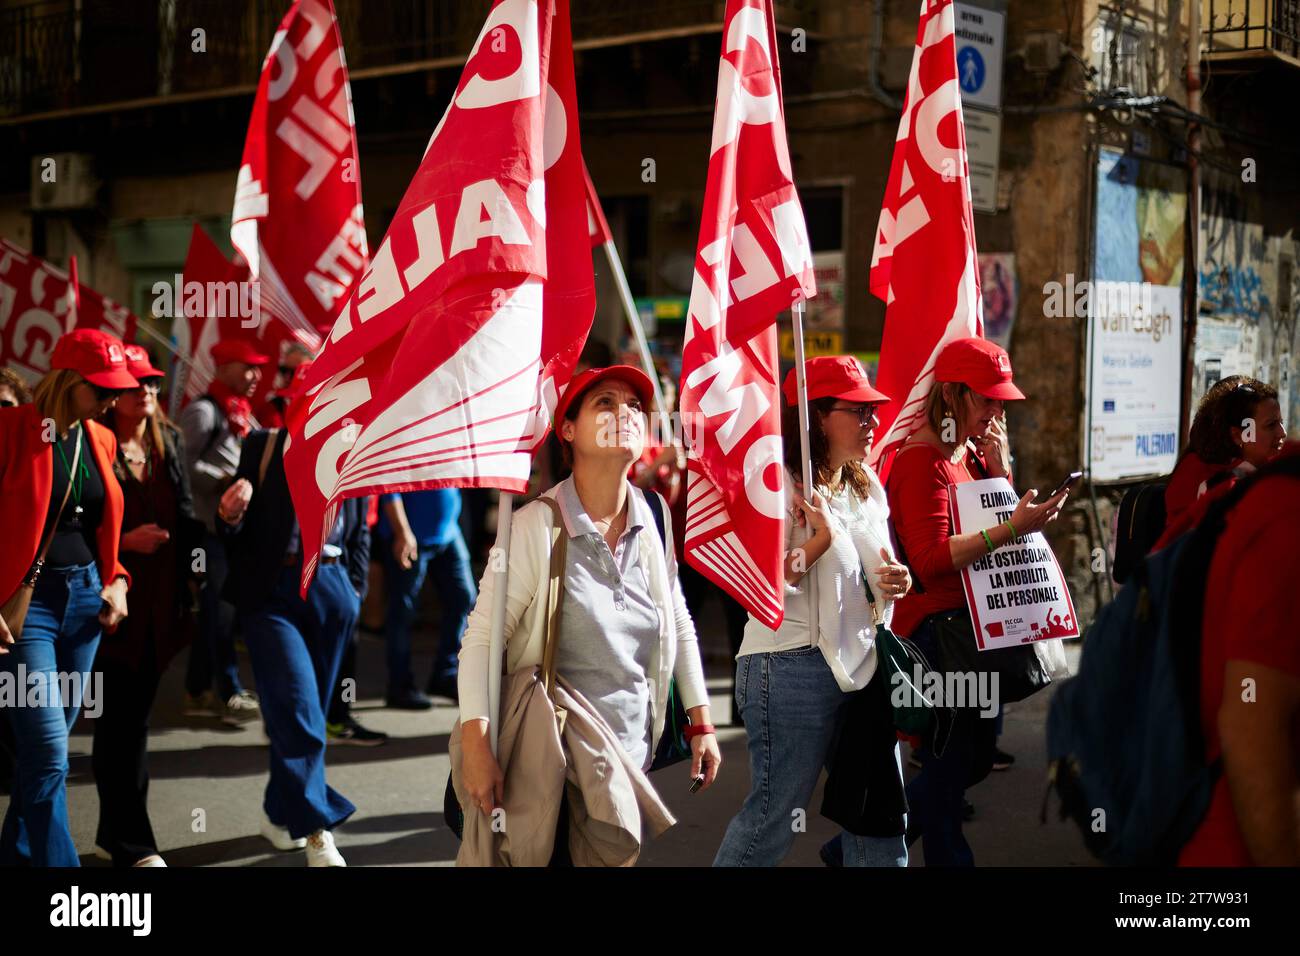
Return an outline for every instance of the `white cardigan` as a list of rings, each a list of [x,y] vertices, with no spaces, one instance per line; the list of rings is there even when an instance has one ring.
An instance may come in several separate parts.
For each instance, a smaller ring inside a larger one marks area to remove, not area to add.
[[[664,548],[656,531],[654,517],[642,491],[629,483],[629,504],[644,529],[638,536],[640,556],[660,618],[660,638],[647,676],[654,708],[651,752],[657,744],[665,722],[670,676],[674,678],[685,709],[709,703],[695,630],[678,582],[670,514],[666,505],[662,507],[667,544]],[[550,507],[537,500],[517,510],[512,516],[505,622],[505,674],[542,665],[546,633],[546,598],[550,561],[550,543],[554,517]],[[461,648],[458,684],[461,720],[490,719],[487,692],[491,612],[497,576],[489,565],[480,583],[478,601],[469,616]],[[543,495],[554,500],[554,487]]]

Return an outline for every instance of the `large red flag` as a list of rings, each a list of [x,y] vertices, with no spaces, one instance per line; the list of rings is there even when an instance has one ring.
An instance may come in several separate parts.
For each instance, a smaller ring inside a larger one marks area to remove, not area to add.
[[[365,267],[367,253],[354,122],[343,48],[331,0],[296,0],[279,26],[265,60],[253,106],[238,179],[231,228],[231,241],[258,283],[262,325],[257,338],[276,352],[280,341],[291,334],[315,352]]]
[[[872,461],[886,465],[894,450],[923,422],[926,400],[933,381],[933,365],[942,346],[953,339],[983,335],[982,309],[963,120],[955,53],[953,3],[949,0],[923,0],[913,61],[874,246],[870,277],[870,291],[888,303],[877,386],[894,400],[877,408],[881,424],[872,454]]]
[[[775,318],[795,300],[816,294],[804,216],[794,186],[786,138],[774,23],[769,0],[727,0],[710,162],[683,355],[680,407],[690,441],[687,518],[684,545],[688,563],[732,595],[767,626],[775,628],[783,618],[783,477]]]
[[[173,335],[181,360],[172,387],[173,415],[183,406],[206,392],[214,374],[210,352],[212,345],[223,339],[241,337],[257,340],[258,334],[256,316],[243,315],[252,297],[247,293],[249,277],[247,267],[232,263],[199,225],[194,223],[179,288],[176,292],[173,305]]]
[[[373,260],[330,332],[292,410],[286,468],[302,532],[305,588],[313,571],[322,533],[331,526],[341,499],[384,491],[439,487],[495,487],[518,493],[526,490],[533,452],[545,436],[558,394],[568,382],[593,320],[594,296],[567,0],[497,0],[473,46],[463,76]]]
[[[8,241],[0,238],[0,365],[13,368],[28,379],[40,378],[50,370],[50,358],[55,343],[60,336],[74,328],[96,328],[110,333],[128,342],[133,341],[138,320],[127,308],[74,280],[70,274]]]

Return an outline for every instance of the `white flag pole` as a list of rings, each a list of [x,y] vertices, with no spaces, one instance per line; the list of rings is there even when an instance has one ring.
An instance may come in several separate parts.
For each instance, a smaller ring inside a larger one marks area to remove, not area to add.
[[[514,494],[502,491],[500,495],[498,508],[496,541],[490,556],[490,570],[493,575],[493,602],[491,610],[491,622],[488,669],[489,718],[489,736],[491,749],[494,756],[498,754],[498,734],[500,723],[500,705],[502,664],[504,652],[504,629],[507,604],[509,559],[511,544],[511,523]]]
[[[803,330],[803,316],[806,302],[801,298],[792,304],[793,336],[800,431],[803,488],[805,500],[811,503],[814,487],[813,464],[811,459],[809,434],[810,416],[807,393]],[[808,618],[812,645],[817,646],[820,640],[817,590],[816,579],[811,567],[805,564],[805,592],[808,596],[809,608]]]
[[[621,261],[612,238],[602,245],[611,269],[627,319],[639,351],[643,369],[651,381],[657,411],[662,415],[670,411],[664,407],[664,401],[660,381],[651,356],[643,327],[631,293]]]

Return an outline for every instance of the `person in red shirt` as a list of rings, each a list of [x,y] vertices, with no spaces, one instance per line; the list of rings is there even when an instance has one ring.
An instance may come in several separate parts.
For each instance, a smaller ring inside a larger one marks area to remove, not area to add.
[[[1300,630],[1295,625],[1294,592],[1300,569],[1295,544],[1300,538],[1300,480],[1283,475],[1262,478],[1230,512],[1210,565],[1208,579],[1216,584],[1206,592],[1202,633],[1201,715],[1208,761],[1223,757],[1223,773],[1216,785],[1206,818],[1180,855],[1181,866],[1300,865]],[[1300,442],[1289,442],[1278,457],[1300,457]]]
[[[51,371],[37,384],[33,404],[0,409],[0,516],[6,547],[0,550],[0,597],[5,601],[0,620],[0,677],[17,688],[20,701],[5,707],[17,744],[13,792],[0,836],[0,865],[79,866],[79,858],[70,833],[66,806],[67,737],[83,703],[92,711],[102,704],[92,667],[102,631],[112,631],[127,614],[126,594],[130,578],[118,555],[123,515],[123,494],[111,468],[118,448],[112,432],[92,420],[138,384],[128,371],[122,342],[100,330],[80,329],[59,338],[51,357]],[[33,584],[25,616],[19,616],[20,591]]]
[[[1225,378],[1215,383],[1201,400],[1189,433],[1188,445],[1171,475],[1165,490],[1166,530],[1152,550],[1160,549],[1193,526],[1205,509],[1196,509],[1199,499],[1207,497],[1213,500],[1226,493],[1240,476],[1262,466],[1279,452],[1286,438],[1277,389],[1253,378],[1238,375]]]
[[[896,603],[893,631],[914,641],[932,663],[938,660],[935,620],[945,617],[970,623],[959,571],[986,554],[1044,526],[1058,515],[1068,493],[1065,489],[1042,504],[1035,504],[1036,488],[1023,495],[1008,523],[963,534],[953,534],[950,516],[949,485],[990,477],[1012,477],[1003,403],[1026,397],[1013,383],[1010,359],[1002,348],[978,337],[950,341],[936,358],[935,377],[922,424],[899,449],[891,463],[888,480],[889,505],[900,550],[916,581],[915,589]],[[927,754],[920,773],[907,788],[913,814],[909,831],[921,834],[926,865],[973,866],[974,856],[961,830],[965,790],[989,773],[996,748],[996,721],[965,707],[957,711],[950,738],[942,754]]]

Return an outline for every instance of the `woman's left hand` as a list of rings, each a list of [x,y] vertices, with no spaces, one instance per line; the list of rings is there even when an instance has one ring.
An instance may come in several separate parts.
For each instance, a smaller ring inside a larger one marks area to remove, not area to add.
[[[974,442],[984,461],[990,477],[1009,477],[1011,473],[1010,451],[1005,416],[1001,416],[993,419],[986,437],[976,437]]]
[[[713,783],[717,776],[722,760],[715,734],[702,734],[692,738],[690,742],[692,751],[691,772],[692,779],[698,778],[702,773],[705,779],[701,789],[708,789]]]
[[[909,569],[904,565],[896,562],[885,549],[881,547],[880,552],[883,563],[874,572],[877,578],[884,597],[891,599],[896,599],[906,594],[911,589],[911,579]]]
[[[123,578],[119,577],[101,590],[100,595],[107,606],[100,610],[98,618],[102,626],[107,630],[112,631],[128,615],[127,602],[127,581]]]

